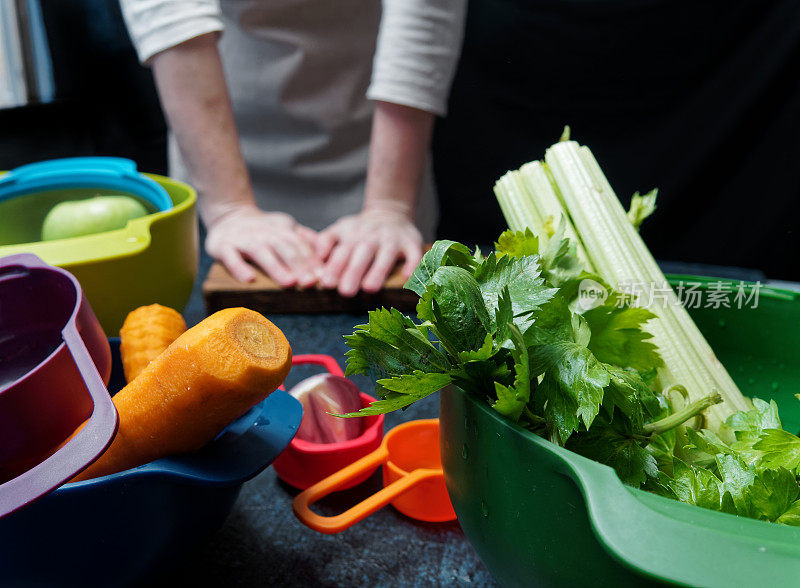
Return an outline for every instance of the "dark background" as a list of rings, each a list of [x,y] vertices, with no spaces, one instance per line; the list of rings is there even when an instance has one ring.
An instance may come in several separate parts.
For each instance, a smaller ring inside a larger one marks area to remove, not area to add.
[[[435,167],[443,217],[439,230],[450,238],[471,243],[491,242],[504,226],[499,208],[492,201],[491,186],[502,174],[542,155],[559,137],[565,124],[571,125],[572,138],[590,147],[626,208],[633,192],[659,187],[659,210],[643,224],[642,234],[657,259],[756,268],[775,279],[800,279],[800,177],[798,170],[800,120],[800,4],[794,0],[470,0],[463,54],[451,95],[449,116],[438,124],[434,147]]]
[[[153,173],[166,173],[166,127],[150,71],[140,66],[130,41],[116,0],[41,0],[41,6],[51,52],[56,88],[55,102],[12,109],[0,109],[0,169],[8,169],[23,164],[50,158],[96,155],[129,157],[137,162],[141,170]]]
[[[574,138],[590,146],[625,206],[634,191],[660,187],[659,211],[644,223],[642,233],[657,259],[759,269],[772,279],[800,279],[800,232],[796,227],[800,209],[800,176],[797,172],[800,128],[800,4],[793,0],[681,1],[667,0],[470,0],[463,56],[454,83],[448,118],[438,122],[434,143],[434,158],[442,210],[440,236],[475,243],[491,243],[505,226],[491,191],[494,181],[507,170],[543,156],[544,149],[558,138],[564,124],[571,124]],[[0,170],[47,158],[97,154],[131,157],[143,171],[166,173],[166,128],[149,71],[138,64],[115,0],[42,0],[42,6],[54,64],[57,94],[55,103],[0,111]]]

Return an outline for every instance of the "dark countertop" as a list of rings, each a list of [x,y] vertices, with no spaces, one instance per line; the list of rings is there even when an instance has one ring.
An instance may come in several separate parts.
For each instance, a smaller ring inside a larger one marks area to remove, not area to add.
[[[429,585],[486,586],[495,584],[456,522],[441,524],[421,523],[404,516],[391,507],[384,508],[353,527],[337,535],[325,535],[308,529],[295,518],[290,504],[297,491],[280,481],[271,467],[245,485],[233,510],[221,529],[197,552],[164,579],[164,585],[201,586],[360,586]],[[341,335],[352,333],[353,327],[366,321],[366,315],[275,315],[268,317],[287,335],[295,354],[320,353],[332,355],[344,366],[345,344]],[[318,511],[329,516],[343,511],[381,488],[380,469],[366,482],[351,490],[336,493],[318,503]],[[438,416],[438,394],[401,411],[387,415],[385,432],[403,421]],[[194,324],[206,316],[198,278],[191,300],[184,313],[188,324]],[[290,385],[315,372],[318,368],[304,367],[293,371],[286,383]],[[375,386],[367,378],[357,377],[353,381],[365,392],[371,394]],[[200,278],[208,272],[209,259],[201,259]]]

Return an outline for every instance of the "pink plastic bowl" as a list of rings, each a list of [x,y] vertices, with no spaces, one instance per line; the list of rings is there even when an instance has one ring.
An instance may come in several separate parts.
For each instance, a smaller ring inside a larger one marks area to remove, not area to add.
[[[76,279],[64,270],[50,266],[33,254],[19,254],[0,259],[0,518],[12,512],[53,489],[72,477],[97,458],[111,442],[117,427],[117,413],[106,388],[111,369],[111,358],[109,344]],[[68,442],[56,449],[84,420],[87,424]]]
[[[295,438],[273,464],[276,473],[285,482],[298,489],[306,489],[378,448],[383,438],[384,415],[364,417],[364,430],[358,438],[339,443],[315,443]],[[344,376],[343,372],[334,358],[324,355],[298,355],[293,358],[293,365],[308,364],[322,365],[333,375]],[[353,487],[363,482],[375,471],[377,465],[338,489],[342,490]],[[360,395],[364,408],[377,399],[362,392]]]

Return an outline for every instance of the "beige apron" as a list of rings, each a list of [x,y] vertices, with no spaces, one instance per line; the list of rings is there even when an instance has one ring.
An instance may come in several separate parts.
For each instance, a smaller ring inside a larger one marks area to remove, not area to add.
[[[364,96],[369,83],[381,11],[380,0],[220,0],[225,29],[219,44],[243,153],[250,172],[258,204],[263,210],[277,210],[292,214],[298,221],[315,229],[322,229],[341,216],[358,212],[363,202],[373,104]],[[432,237],[435,219],[432,194],[432,178],[429,172],[424,180],[417,222],[426,238]],[[173,137],[170,142],[170,173],[180,178],[187,175]]]

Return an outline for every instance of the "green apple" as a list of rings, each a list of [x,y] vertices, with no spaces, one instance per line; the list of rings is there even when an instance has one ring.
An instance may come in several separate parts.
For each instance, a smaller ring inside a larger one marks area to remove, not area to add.
[[[44,220],[42,228],[42,241],[68,238],[92,234],[124,228],[129,220],[147,215],[146,209],[136,199],[126,196],[97,196],[88,199],[65,201],[58,204],[51,209]]]

